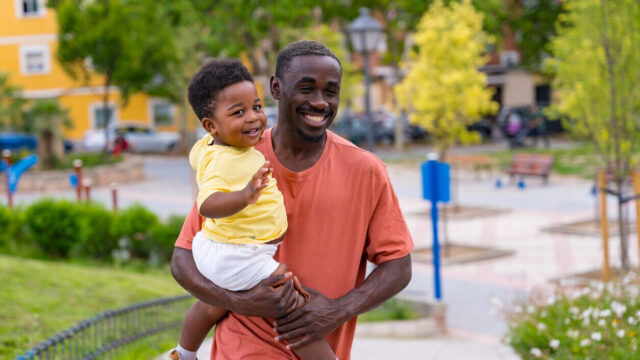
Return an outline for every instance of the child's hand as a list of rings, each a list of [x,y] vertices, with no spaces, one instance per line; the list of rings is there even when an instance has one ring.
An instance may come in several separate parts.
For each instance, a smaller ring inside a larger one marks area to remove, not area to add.
[[[256,203],[258,199],[263,190],[268,186],[269,182],[269,176],[273,170],[270,166],[270,162],[266,161],[264,165],[253,175],[251,180],[243,190],[246,197],[247,204],[251,204]]]

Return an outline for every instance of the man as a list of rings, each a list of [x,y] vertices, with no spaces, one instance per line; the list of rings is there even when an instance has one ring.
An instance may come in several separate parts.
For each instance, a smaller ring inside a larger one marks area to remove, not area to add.
[[[219,288],[203,277],[196,269],[190,249],[190,241],[200,228],[201,220],[194,206],[186,220],[172,258],[172,273],[178,282],[200,300],[233,312],[217,326],[212,349],[212,359],[296,359],[290,348],[297,348],[323,336],[331,346],[339,359],[349,359],[357,315],[373,308],[397,293],[407,285],[411,276],[410,252],[413,244],[383,163],[374,155],[358,148],[327,130],[337,113],[342,70],[340,60],[325,46],[315,41],[299,41],[291,44],[280,52],[270,86],[271,94],[278,103],[278,123],[272,130],[267,132],[256,147],[272,165],[279,190],[283,193],[290,226],[275,257],[296,275],[311,294],[310,300],[303,308],[290,312],[295,296],[292,280],[275,289],[270,285],[282,281],[282,276],[267,278],[247,292],[232,292]],[[366,259],[376,264],[376,269],[365,279]],[[277,320],[273,326],[269,318]]]

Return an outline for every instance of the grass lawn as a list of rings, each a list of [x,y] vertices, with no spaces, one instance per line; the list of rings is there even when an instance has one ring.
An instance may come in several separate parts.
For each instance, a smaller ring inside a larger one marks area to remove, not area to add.
[[[186,293],[173,279],[168,269],[150,271],[145,273],[120,270],[109,267],[83,266],[57,262],[51,262],[0,255],[0,272],[2,279],[0,287],[0,357],[4,359],[12,359],[43,340],[100,312],[125,306],[133,303]],[[132,349],[138,359],[149,358],[154,355],[171,348],[177,340],[177,333],[162,341],[155,339],[141,354],[139,349]]]

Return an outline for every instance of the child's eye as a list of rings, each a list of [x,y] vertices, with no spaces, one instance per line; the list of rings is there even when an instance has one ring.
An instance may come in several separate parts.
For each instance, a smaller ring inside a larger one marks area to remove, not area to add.
[[[243,110],[239,110],[237,111],[232,115],[242,115],[246,112]]]
[[[255,105],[254,108],[255,111],[258,111],[262,109],[262,106],[260,105]]]

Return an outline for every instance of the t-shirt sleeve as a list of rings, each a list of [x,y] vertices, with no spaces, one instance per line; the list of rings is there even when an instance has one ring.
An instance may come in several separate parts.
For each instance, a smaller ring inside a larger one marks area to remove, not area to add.
[[[200,231],[202,227],[203,219],[198,212],[196,203],[194,203],[193,207],[187,216],[183,224],[181,231],[175,244],[176,247],[178,247],[190,250],[192,249],[192,242],[194,237],[196,233]]]
[[[201,163],[198,167],[196,177],[198,185],[197,209],[200,209],[205,200],[214,193],[219,191],[228,192],[230,191],[230,187],[224,179],[225,172],[230,170],[223,166],[219,166],[218,162],[215,156],[207,154],[205,158],[201,159]]]
[[[377,265],[387,261],[401,258],[409,254],[414,249],[414,244],[400,208],[399,203],[386,170],[383,165],[378,178],[382,181],[379,196],[369,226],[365,251],[368,260]]]

